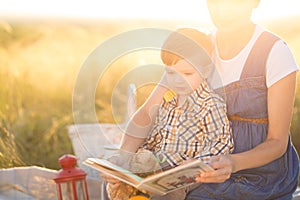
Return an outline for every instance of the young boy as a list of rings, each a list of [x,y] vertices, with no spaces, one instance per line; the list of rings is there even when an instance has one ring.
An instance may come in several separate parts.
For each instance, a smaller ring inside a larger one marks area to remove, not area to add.
[[[209,55],[213,47],[210,41],[210,37],[194,29],[188,28],[183,28],[171,33],[163,45],[161,52],[161,58],[165,66],[166,77],[170,91],[165,94],[163,101],[160,105],[156,119],[152,129],[142,147],[152,152],[157,159],[163,171],[179,165],[183,162],[190,159],[200,159],[207,163],[209,157],[217,155],[231,153],[233,149],[233,143],[229,121],[226,115],[226,106],[224,100],[210,88],[205,79],[212,69],[212,64]],[[152,196],[151,199],[184,199],[190,188],[185,188],[170,193],[164,196]]]
[[[212,48],[209,36],[194,29],[187,28],[179,29],[168,37],[162,48],[161,55],[162,61],[166,65],[165,69],[168,85],[172,92],[167,92],[159,109],[157,117],[152,130],[148,137],[145,141],[144,148],[151,150],[160,161],[163,166],[171,167],[179,165],[185,160],[193,158],[200,159],[206,162],[209,157],[217,155],[230,153],[233,149],[231,131],[226,113],[226,106],[224,100],[210,88],[205,79],[213,66],[208,55]]]

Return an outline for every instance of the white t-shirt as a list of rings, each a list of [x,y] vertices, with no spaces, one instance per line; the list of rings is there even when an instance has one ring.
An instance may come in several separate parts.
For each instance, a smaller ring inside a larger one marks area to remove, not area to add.
[[[275,43],[270,52],[268,58],[266,65],[267,72],[266,75],[266,84],[268,88],[279,80],[291,73],[298,70],[295,60],[292,53],[287,45],[281,40],[280,40]],[[253,35],[251,39],[242,51],[239,52],[234,58],[227,60],[220,58],[217,48],[215,49],[213,57],[217,68],[222,78],[223,85],[227,85],[231,83],[239,80],[245,63],[248,56],[253,46],[260,35],[264,32],[263,28],[257,25]]]

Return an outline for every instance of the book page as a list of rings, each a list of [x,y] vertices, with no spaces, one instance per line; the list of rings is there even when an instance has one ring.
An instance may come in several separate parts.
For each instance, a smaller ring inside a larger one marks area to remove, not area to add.
[[[84,164],[93,168],[101,172],[111,176],[119,180],[131,185],[135,187],[137,187],[138,183],[142,181],[144,179],[127,170],[108,161],[104,159],[92,158],[88,158],[88,159],[84,161]]]
[[[199,160],[195,160],[190,162],[171,169],[155,175],[150,176],[146,178],[140,183],[141,187],[145,187],[144,184],[147,187],[156,188],[156,190],[159,190],[165,193],[167,193],[183,187],[185,187],[193,184],[197,182],[196,181],[195,179],[197,174],[199,174],[199,171],[212,171],[213,169],[208,165],[204,163]]]

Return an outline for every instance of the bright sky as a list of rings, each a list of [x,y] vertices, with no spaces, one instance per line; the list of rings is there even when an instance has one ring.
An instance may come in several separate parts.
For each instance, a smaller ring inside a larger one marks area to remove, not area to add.
[[[0,0],[0,17],[12,16],[15,17],[47,17],[90,18],[137,18],[160,19],[170,19],[197,20],[201,19],[206,21],[208,17],[205,0],[147,0],[76,0],[25,0]],[[300,0],[261,0],[261,4],[256,13],[256,18],[261,19],[277,16],[297,14],[300,15]]]

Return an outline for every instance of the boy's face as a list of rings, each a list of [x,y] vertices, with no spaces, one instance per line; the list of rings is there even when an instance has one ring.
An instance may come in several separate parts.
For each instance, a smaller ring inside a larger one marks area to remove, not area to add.
[[[180,60],[175,64],[171,66],[167,66],[165,67],[166,75],[169,87],[175,92],[179,95],[187,95],[189,94],[198,87],[203,80],[202,75],[193,67],[194,66],[185,60],[183,59],[181,60]]]

